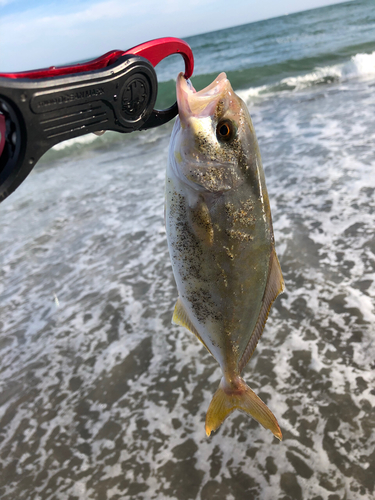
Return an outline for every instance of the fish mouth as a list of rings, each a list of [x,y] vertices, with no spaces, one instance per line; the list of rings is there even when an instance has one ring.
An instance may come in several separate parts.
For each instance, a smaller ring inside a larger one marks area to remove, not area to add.
[[[224,72],[218,75],[218,77],[209,85],[205,88],[199,91],[195,90],[190,80],[186,80],[182,71],[177,78],[176,93],[180,119],[182,123],[190,117],[197,117],[202,118],[213,115],[218,102],[225,91],[232,90],[229,80]]]

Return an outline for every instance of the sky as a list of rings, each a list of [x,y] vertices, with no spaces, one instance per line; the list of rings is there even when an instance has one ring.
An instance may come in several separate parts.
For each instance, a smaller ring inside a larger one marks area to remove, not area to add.
[[[180,38],[287,14],[342,2],[342,0],[236,0],[232,2],[224,0],[54,0],[0,0],[0,72],[8,72],[42,68],[54,65],[62,65],[77,61],[94,58],[110,50],[125,50],[148,40],[161,37],[172,36]]]

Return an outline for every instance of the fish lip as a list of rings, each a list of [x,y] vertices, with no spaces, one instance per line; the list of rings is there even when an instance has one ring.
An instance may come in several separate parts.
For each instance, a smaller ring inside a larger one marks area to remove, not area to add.
[[[177,78],[176,84],[177,104],[178,104],[179,114],[182,124],[186,123],[189,117],[202,117],[211,116],[214,112],[217,103],[221,96],[226,89],[231,90],[231,86],[225,72],[220,73],[216,79],[209,85],[200,91],[196,91],[190,80],[186,80],[182,71]]]

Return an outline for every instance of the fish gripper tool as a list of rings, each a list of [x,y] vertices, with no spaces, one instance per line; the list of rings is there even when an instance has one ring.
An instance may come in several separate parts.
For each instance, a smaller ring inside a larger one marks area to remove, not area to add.
[[[157,76],[154,67],[163,59],[170,55],[177,53],[181,54],[185,63],[185,77],[189,79],[193,72],[194,62],[192,51],[187,43],[177,38],[161,38],[144,43],[126,51],[115,50],[89,62],[68,66],[14,73],[0,73],[0,202],[12,193],[24,180],[44,153],[55,145],[63,141],[93,132],[97,133],[108,130],[125,133],[157,127],[169,121],[178,114],[177,103],[164,110],[154,110],[158,88]]]

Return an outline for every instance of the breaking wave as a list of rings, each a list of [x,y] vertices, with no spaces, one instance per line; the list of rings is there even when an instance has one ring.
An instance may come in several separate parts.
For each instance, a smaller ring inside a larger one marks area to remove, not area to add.
[[[349,61],[339,64],[329,66],[317,67],[312,71],[302,75],[290,76],[282,79],[278,82],[274,84],[264,85],[249,88],[245,90],[239,90],[237,93],[246,101],[252,98],[277,92],[288,91],[299,91],[313,86],[338,82],[344,82],[348,80],[359,78],[367,78],[375,76],[375,51],[369,54],[363,53],[359,53],[351,57]]]

